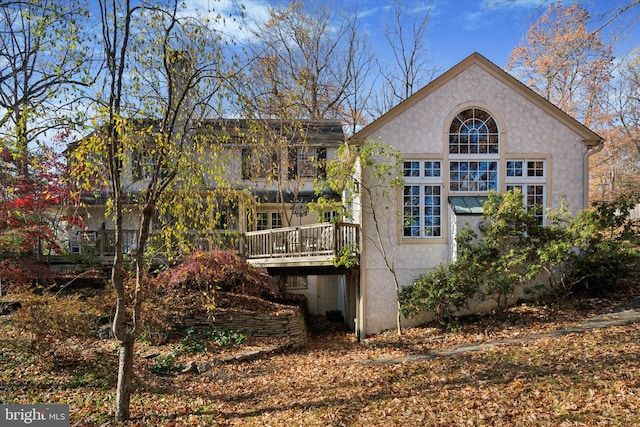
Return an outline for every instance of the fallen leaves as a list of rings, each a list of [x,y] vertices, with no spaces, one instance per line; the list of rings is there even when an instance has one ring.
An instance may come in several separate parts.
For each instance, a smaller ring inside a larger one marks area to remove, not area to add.
[[[480,351],[426,361],[373,365],[371,361],[384,357],[390,358],[513,337],[529,336],[573,324],[592,312],[593,308],[580,309],[519,306],[501,318],[479,317],[472,323],[463,323],[456,333],[446,333],[434,328],[408,328],[402,338],[387,333],[370,338],[368,347],[358,344],[352,334],[340,332],[314,336],[306,347],[289,353],[277,353],[255,360],[212,365],[205,374],[177,374],[162,378],[149,373],[153,358],[136,357],[136,388],[131,407],[133,418],[127,425],[180,426],[330,426],[376,426],[381,425],[428,426],[484,425],[501,426],[528,425],[543,426],[640,425],[640,357],[640,323],[496,346]],[[12,329],[10,322],[0,319],[0,361],[5,368],[0,374],[0,395],[5,403],[69,403],[74,426],[113,425],[114,378],[117,361],[108,340],[76,342],[72,347],[83,350],[82,359],[75,364],[49,368],[16,345],[22,333]],[[194,355],[180,355],[181,362],[209,361],[248,347]],[[139,354],[166,354],[172,348],[137,344]],[[273,344],[250,338],[246,344],[250,348]]]

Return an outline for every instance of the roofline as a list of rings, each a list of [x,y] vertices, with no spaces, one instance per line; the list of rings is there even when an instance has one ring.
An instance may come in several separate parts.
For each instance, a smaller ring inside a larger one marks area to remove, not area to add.
[[[365,140],[373,134],[384,125],[410,108],[415,104],[431,93],[443,86],[463,71],[473,65],[477,65],[501,81],[533,103],[557,119],[582,137],[584,144],[590,147],[598,146],[603,142],[603,138],[528,87],[504,70],[477,52],[475,52],[432,81],[408,98],[397,105],[352,136],[351,140],[355,143]]]

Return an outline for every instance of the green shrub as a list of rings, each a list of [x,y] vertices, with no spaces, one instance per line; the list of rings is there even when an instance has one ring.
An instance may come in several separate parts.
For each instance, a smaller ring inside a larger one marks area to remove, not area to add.
[[[208,352],[211,348],[211,344],[222,347],[230,347],[243,344],[246,340],[246,336],[240,332],[229,329],[201,329],[189,328],[185,337],[181,339],[177,347],[177,352],[183,354],[194,354]]]
[[[150,369],[151,373],[160,376],[166,376],[170,375],[175,372],[181,371],[185,366],[177,360],[174,355],[170,354],[165,355],[160,355],[156,357]]]
[[[427,311],[434,311],[438,325],[447,327],[453,322],[452,311],[461,307],[475,292],[476,288],[467,281],[461,281],[447,268],[440,266],[434,270],[421,275],[410,285],[403,288],[400,295],[401,314],[406,318],[411,317],[419,313]]]
[[[229,329],[218,329],[214,331],[212,339],[214,343],[220,346],[225,347],[230,347],[234,345],[240,345],[244,343],[246,339],[246,336],[240,332]]]

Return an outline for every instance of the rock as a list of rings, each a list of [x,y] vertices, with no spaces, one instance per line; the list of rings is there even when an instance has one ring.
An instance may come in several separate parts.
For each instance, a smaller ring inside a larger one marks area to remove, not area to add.
[[[0,302],[0,315],[7,315],[12,313],[21,308],[21,303],[18,301],[4,301]]]
[[[185,367],[181,370],[181,373],[184,374],[198,373],[198,369],[197,365],[194,361],[190,361],[192,362],[187,363]]]
[[[207,362],[200,362],[198,363],[197,364],[197,372],[201,374],[210,371],[212,368],[213,367],[211,363]]]
[[[113,332],[111,326],[111,324],[106,324],[98,327],[97,332],[97,336],[101,339],[109,339],[114,338]]]

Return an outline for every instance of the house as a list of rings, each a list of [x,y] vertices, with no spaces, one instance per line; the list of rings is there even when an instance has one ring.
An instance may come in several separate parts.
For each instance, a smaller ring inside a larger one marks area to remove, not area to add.
[[[224,178],[204,178],[205,192],[218,190],[235,193],[238,198],[226,197],[224,202],[208,203],[208,211],[199,213],[204,217],[212,217],[209,223],[215,223],[214,230],[192,230],[196,249],[206,250],[216,246],[231,247],[243,253],[241,235],[246,232],[318,223],[318,218],[308,211],[308,203],[316,199],[314,180],[323,176],[325,162],[331,159],[345,138],[340,122],[333,120],[282,120],[211,119],[189,124],[188,131],[192,139],[209,144],[209,154],[215,152],[215,159],[204,156],[199,161],[214,161],[221,165],[217,170],[224,171]],[[110,190],[105,184],[82,193],[80,207],[74,207],[73,215],[81,219],[81,226],[68,223],[69,253],[94,255],[106,262],[110,262],[114,249],[114,225],[111,216],[106,213]],[[124,213],[124,249],[127,253],[136,249],[136,232],[140,214],[135,209],[135,200],[146,188],[157,163],[154,157],[153,141],[149,136],[158,122],[150,119],[134,121],[130,132],[136,140],[150,139],[148,143],[137,143],[124,158],[123,185],[129,207]],[[66,149],[70,164],[73,160],[73,154],[79,141]],[[158,218],[152,225],[152,233],[160,228],[163,222]]]
[[[257,124],[243,120],[216,120],[200,123],[193,131],[225,149],[218,157],[226,166],[237,191],[251,196],[220,207],[224,226],[218,234],[239,236],[231,242],[254,263],[285,279],[289,292],[306,295],[310,314],[337,314],[362,337],[395,327],[397,302],[393,280],[379,247],[380,241],[393,257],[393,266],[400,285],[410,284],[420,274],[452,260],[456,254],[456,235],[467,224],[481,233],[482,206],[490,190],[501,192],[517,188],[523,192],[526,207],[558,208],[563,200],[574,213],[588,206],[588,158],[601,149],[603,139],[476,52],[354,135],[351,144],[376,139],[402,152],[403,186],[372,205],[383,208],[389,215],[376,222],[366,206],[368,201],[361,193],[360,206],[353,206],[354,224],[328,223],[332,215],[320,219],[308,212],[307,203],[314,199],[313,180],[323,176],[322,162],[332,159],[344,138],[340,124],[334,121],[288,123],[268,120],[249,132]],[[86,247],[108,255],[113,225],[105,214],[105,189],[86,198],[83,229],[69,228],[72,236],[71,252],[82,253]],[[152,165],[154,160],[142,152],[132,153],[128,186],[132,196],[144,186],[146,165]],[[338,270],[331,262],[338,249],[358,247],[357,266]],[[211,235],[200,235],[202,250],[220,243]],[[126,249],[135,250],[135,233],[128,231]],[[133,231],[136,217],[132,210],[127,220]],[[282,141],[270,149],[263,141]],[[408,319],[407,326],[422,319]],[[545,222],[543,208],[538,219]],[[361,183],[368,179],[364,170]]]
[[[516,188],[522,190],[526,207],[558,208],[564,198],[574,214],[588,205],[588,158],[602,148],[602,138],[550,103],[478,53],[474,53],[413,95],[364,128],[350,139],[354,144],[376,138],[402,152],[404,182],[400,191],[377,203],[396,207],[394,220],[378,221],[384,244],[393,255],[394,266],[400,285],[410,284],[419,275],[439,265],[448,263],[455,255],[456,232],[467,223],[479,233],[482,205],[490,190],[501,192]],[[357,330],[364,336],[396,327],[396,296],[392,277],[376,244],[374,217],[363,207],[361,223],[362,235]],[[542,209],[539,221],[546,221]]]

